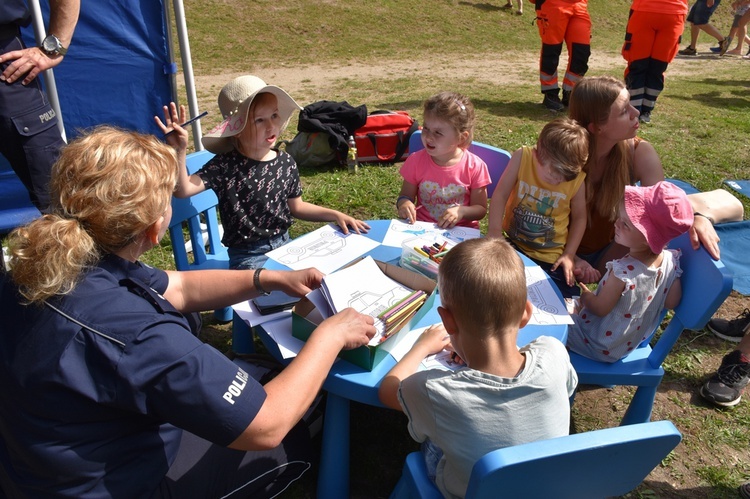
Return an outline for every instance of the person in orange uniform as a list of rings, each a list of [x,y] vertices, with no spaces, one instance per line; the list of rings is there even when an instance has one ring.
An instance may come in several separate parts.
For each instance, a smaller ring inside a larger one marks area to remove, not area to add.
[[[561,111],[567,104],[568,98],[573,87],[587,72],[590,53],[591,21],[587,7],[587,0],[529,0],[536,5],[536,20],[542,43],[540,59],[540,78],[541,90],[544,95],[543,105],[553,111]],[[568,63],[563,80],[562,100],[560,99],[557,69],[562,48],[564,41],[568,52]]]
[[[627,63],[624,76],[630,95],[630,104],[640,112],[639,121],[649,123],[656,100],[664,87],[664,74],[668,65],[677,54],[688,8],[687,0],[634,0],[631,7],[622,53]]]

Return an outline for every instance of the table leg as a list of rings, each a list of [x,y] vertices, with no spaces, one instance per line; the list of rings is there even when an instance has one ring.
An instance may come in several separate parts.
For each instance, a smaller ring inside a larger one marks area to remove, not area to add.
[[[331,393],[327,393],[326,408],[323,432],[321,458],[317,490],[317,497],[321,498],[332,499],[338,498],[345,499],[349,497],[349,459],[350,433],[349,400]]]

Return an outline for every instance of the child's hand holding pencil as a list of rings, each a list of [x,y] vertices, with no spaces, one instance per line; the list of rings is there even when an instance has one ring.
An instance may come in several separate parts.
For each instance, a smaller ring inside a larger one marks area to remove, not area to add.
[[[412,350],[420,349],[424,357],[438,353],[444,350],[450,350],[451,346],[450,337],[442,323],[438,323],[427,328],[420,336],[412,347]]]

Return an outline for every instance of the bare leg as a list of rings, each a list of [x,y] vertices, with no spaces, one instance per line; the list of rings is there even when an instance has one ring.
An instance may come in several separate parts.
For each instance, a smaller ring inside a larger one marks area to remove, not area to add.
[[[720,42],[724,40],[724,36],[722,35],[720,31],[711,24],[706,24],[698,26],[698,27],[705,32],[715,38]],[[697,36],[696,39],[697,42]],[[692,36],[692,31],[691,34]]]
[[[737,347],[738,350],[742,352],[745,356],[750,358],[750,334],[745,334],[740,342]]]
[[[697,41],[701,30],[700,27],[693,24],[691,24],[691,39],[690,48],[691,48],[695,49],[696,47]]]
[[[735,48],[727,52],[727,54],[732,55],[742,55],[742,49],[746,35],[746,26],[741,28],[733,28],[730,32],[730,38],[736,37],[737,43]]]

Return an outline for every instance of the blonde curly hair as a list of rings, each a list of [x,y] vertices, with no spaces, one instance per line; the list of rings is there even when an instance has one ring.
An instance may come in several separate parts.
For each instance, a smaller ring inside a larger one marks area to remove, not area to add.
[[[54,296],[70,293],[86,269],[96,264],[103,255],[121,250],[141,235],[167,211],[176,182],[178,163],[174,150],[154,137],[109,126],[101,126],[79,137],[64,148],[52,171],[50,184],[52,204],[50,213],[12,232],[9,238],[11,277],[19,289],[20,294],[30,303],[40,303]]]

